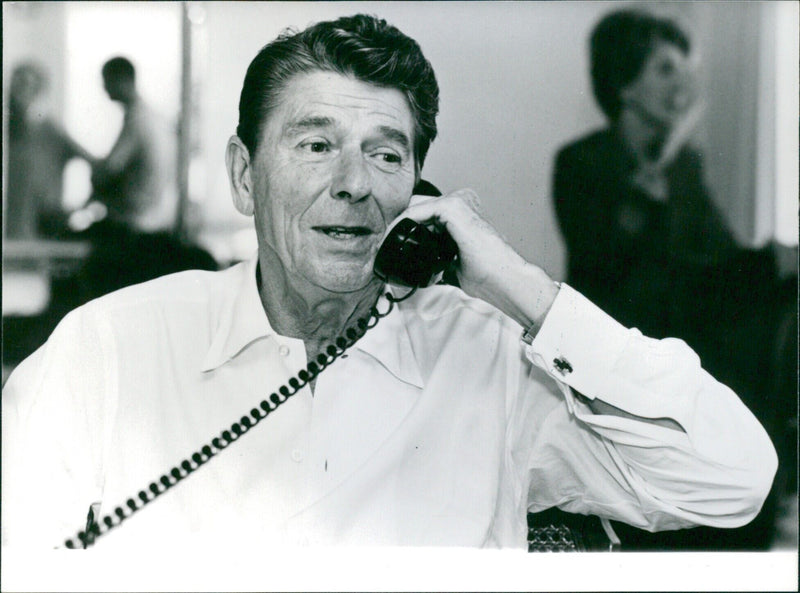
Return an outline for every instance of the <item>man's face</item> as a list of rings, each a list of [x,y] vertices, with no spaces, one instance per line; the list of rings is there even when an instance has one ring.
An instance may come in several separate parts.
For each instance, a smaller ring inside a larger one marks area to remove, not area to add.
[[[290,281],[298,290],[322,288],[334,292],[351,292],[365,287],[373,280],[372,267],[374,258],[386,227],[408,204],[415,181],[413,118],[405,97],[399,90],[375,86],[335,73],[319,71],[295,76],[286,85],[275,108],[263,126],[258,149],[251,159],[252,195],[260,251],[272,250]]]

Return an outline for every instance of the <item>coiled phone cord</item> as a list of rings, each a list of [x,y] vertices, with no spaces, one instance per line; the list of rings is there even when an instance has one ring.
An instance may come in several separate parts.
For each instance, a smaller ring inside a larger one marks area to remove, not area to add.
[[[369,316],[356,320],[356,327],[349,328],[319,355],[294,377],[251,410],[249,414],[244,416],[206,444],[154,481],[145,489],[139,491],[136,497],[128,498],[124,505],[118,506],[98,522],[91,515],[85,530],[79,531],[75,537],[65,541],[65,547],[70,549],[90,547],[100,536],[104,535],[196,471],[229,446],[243,436],[316,377],[355,343],[382,318],[390,314],[395,304],[410,297],[417,290],[413,287],[410,292],[398,299],[387,291],[384,295],[389,304],[388,309],[382,313],[377,310],[377,303],[371,307]]]

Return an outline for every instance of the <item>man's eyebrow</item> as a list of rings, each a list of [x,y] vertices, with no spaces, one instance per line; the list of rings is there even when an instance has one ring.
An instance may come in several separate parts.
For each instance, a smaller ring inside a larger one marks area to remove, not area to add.
[[[310,130],[328,127],[332,127],[335,123],[332,118],[325,116],[307,116],[300,119],[289,122],[286,126],[286,133],[291,134],[295,134],[304,132]]]
[[[287,123],[285,130],[288,135],[293,135],[302,133],[311,130],[323,128],[335,127],[336,123],[333,118],[326,116],[319,116],[311,115]],[[397,128],[386,125],[382,125],[376,128],[380,135],[391,141],[395,142],[401,146],[407,152],[411,152],[411,141],[407,134]]]
[[[408,152],[411,150],[411,142],[407,134],[400,130],[391,126],[382,125],[377,128],[379,132],[388,139],[399,144]]]

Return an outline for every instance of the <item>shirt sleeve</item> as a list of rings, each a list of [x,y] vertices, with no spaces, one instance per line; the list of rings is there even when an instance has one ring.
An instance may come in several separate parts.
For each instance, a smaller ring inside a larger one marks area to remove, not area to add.
[[[2,544],[8,546],[47,549],[62,547],[66,539],[75,537],[78,531],[84,529],[90,504],[101,500],[102,439],[109,424],[103,419],[113,413],[114,389],[110,379],[114,374],[104,353],[114,346],[101,323],[87,323],[87,312],[77,311],[68,315],[59,325],[46,343],[14,370],[3,389],[2,426],[3,461],[2,468]]]
[[[552,412],[539,428],[529,457],[531,511],[556,505],[570,512],[601,515],[653,531],[680,528],[699,524],[720,527],[736,527],[747,523],[757,514],[770,489],[777,466],[776,452],[763,427],[734,393],[703,370],[696,354],[681,340],[670,338],[662,340],[649,339],[633,328],[628,330],[564,283],[538,335],[526,349],[526,357],[556,380],[567,404]],[[659,426],[646,421],[613,415],[594,414],[574,393],[589,399],[598,399],[642,419],[671,419],[683,430]]]

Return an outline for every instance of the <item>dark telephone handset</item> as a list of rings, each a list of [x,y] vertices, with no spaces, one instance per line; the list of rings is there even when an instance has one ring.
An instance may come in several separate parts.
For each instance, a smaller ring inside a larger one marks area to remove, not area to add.
[[[265,419],[292,396],[301,390],[356,342],[381,319],[392,311],[394,304],[410,296],[418,288],[427,286],[454,261],[458,253],[456,244],[444,230],[430,230],[426,225],[403,218],[387,236],[377,255],[374,266],[375,274],[390,284],[411,287],[412,291],[397,299],[389,291],[384,295],[389,304],[388,309],[383,312],[378,312],[377,303],[372,307],[369,317],[361,318],[303,370],[276,391],[261,401],[246,414],[212,439],[102,518],[95,516],[94,506],[90,506],[85,528],[64,543],[66,548],[89,547],[100,537],[116,527],[198,470]],[[416,195],[441,195],[433,185],[423,181],[413,190]]]
[[[455,261],[458,254],[457,245],[446,231],[435,227],[432,229],[425,225],[404,217],[388,233],[376,256],[374,264],[374,273],[384,282],[398,286],[417,288],[428,286]],[[423,180],[415,188],[413,194],[418,195],[438,196],[442,194],[431,184]]]

